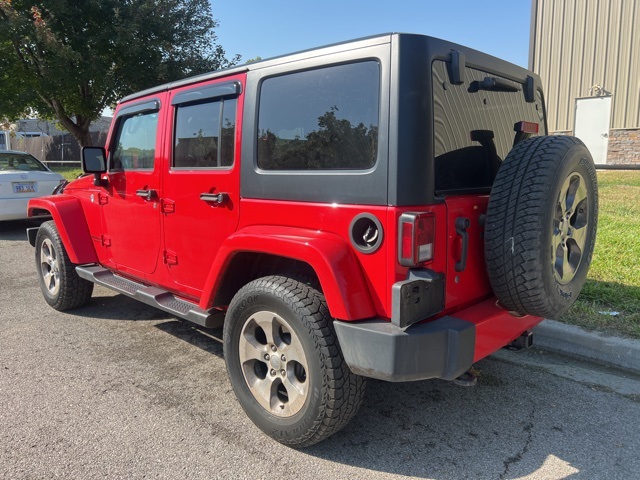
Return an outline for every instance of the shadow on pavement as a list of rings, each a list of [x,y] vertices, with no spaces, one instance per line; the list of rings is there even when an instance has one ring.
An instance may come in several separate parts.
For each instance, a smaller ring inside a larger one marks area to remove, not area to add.
[[[140,302],[125,295],[117,294],[110,296],[98,296],[94,294],[90,303],[83,307],[65,312],[70,315],[97,319],[121,321],[134,321],[165,320],[168,321],[153,325],[160,330],[182,340],[207,352],[222,358],[222,328],[212,329],[203,328],[188,321],[177,318],[171,314]]]
[[[0,221],[0,240],[21,241],[27,242],[26,229],[28,228],[37,227],[48,219],[39,219],[35,220],[24,220]]]
[[[169,321],[155,325],[155,327],[184,341],[209,353],[213,354],[222,359],[223,358],[222,328],[211,329],[207,329],[194,324],[185,320],[177,319],[173,321]]]

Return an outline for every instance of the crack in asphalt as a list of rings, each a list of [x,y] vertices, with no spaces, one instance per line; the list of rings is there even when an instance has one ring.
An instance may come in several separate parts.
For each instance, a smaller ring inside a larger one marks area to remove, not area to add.
[[[534,405],[528,417],[528,421],[523,428],[523,431],[527,433],[527,438],[526,436],[525,442],[521,450],[514,455],[506,459],[503,463],[504,467],[504,471],[499,478],[501,480],[505,479],[508,474],[510,467],[515,464],[521,461],[524,456],[528,451],[530,445],[533,439],[533,430],[534,424],[533,422],[535,414],[535,405]]]

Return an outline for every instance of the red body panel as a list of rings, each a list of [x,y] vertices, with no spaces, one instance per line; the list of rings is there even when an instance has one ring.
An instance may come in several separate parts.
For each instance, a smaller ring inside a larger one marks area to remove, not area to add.
[[[162,193],[163,172],[166,167],[165,129],[162,127],[169,109],[161,109],[158,115],[158,125],[155,143],[155,158],[152,170],[111,171],[102,176],[108,180],[107,187],[103,189],[103,194],[107,196],[107,200],[102,207],[103,231],[110,238],[110,244],[107,250],[110,260],[120,271],[133,276],[144,278],[156,270],[161,250],[161,223],[160,200]],[[137,190],[155,190],[158,196],[150,201],[136,195]],[[167,93],[153,95],[162,103],[166,102]],[[114,132],[113,128],[106,144],[109,149],[110,139]]]
[[[467,195],[463,196],[450,196],[446,197],[447,215],[447,245],[448,259],[446,269],[446,309],[452,309],[471,302],[475,302],[491,294],[491,287],[486,272],[484,250],[483,227],[480,216],[485,215],[489,198],[485,195]],[[456,271],[456,263],[462,259],[462,238],[456,231],[455,225],[456,219],[461,217],[469,219],[469,225],[467,229],[468,241],[468,248],[465,269],[461,271]],[[440,223],[436,227],[444,225]]]
[[[259,252],[291,258],[305,262],[311,265],[318,276],[332,316],[341,319],[362,319],[371,317],[376,314],[368,289],[363,279],[358,262],[352,250],[340,237],[326,232],[298,228],[274,226],[255,226],[243,228],[228,238],[222,245],[214,262],[213,267],[205,285],[204,292],[216,292],[222,277],[219,272],[224,272],[233,255],[240,252]],[[212,305],[212,297],[205,293],[200,303],[201,307],[209,309]]]
[[[82,207],[78,199],[68,195],[56,195],[36,198],[29,200],[28,215],[32,217],[34,209],[41,209],[49,211],[58,228],[59,234],[71,261],[76,264],[93,263],[98,261]]]
[[[190,169],[172,169],[167,166],[163,184],[163,201],[171,203],[171,207],[162,213],[163,247],[175,260],[166,263],[166,270],[171,277],[156,276],[155,280],[172,284],[184,295],[200,298],[212,265],[223,242],[236,231],[240,209],[240,165],[241,151],[243,96],[237,102],[234,159],[234,165],[230,168],[189,170]],[[226,201],[220,205],[199,199],[201,193],[226,194]],[[222,82],[238,81],[244,85],[245,75],[235,75],[223,78]],[[173,131],[175,115],[167,115],[165,129],[169,132]],[[190,86],[170,91],[169,102],[177,95],[194,87]],[[173,142],[167,141],[165,156],[170,166]]]
[[[351,272],[337,272],[335,276],[349,275],[349,281],[345,284],[350,285],[358,276],[357,285],[364,284],[371,293],[367,295],[374,307],[370,316],[376,315],[390,317],[390,293],[388,289],[388,267],[390,259],[395,258],[389,256],[397,241],[393,233],[396,229],[389,229],[385,223],[388,207],[347,205],[241,199],[239,229],[243,231],[247,227],[265,226],[275,233],[279,228],[272,227],[288,227],[293,226],[319,234],[331,234],[339,239],[342,246],[348,250],[350,258],[355,262]],[[383,225],[384,233],[382,244],[378,250],[369,254],[361,253],[350,245],[349,228],[354,217],[364,211],[377,217]],[[251,250],[268,248],[268,242],[257,241]],[[349,315],[336,317],[345,320],[367,318],[359,314],[355,316]],[[346,296],[342,301],[349,304],[355,303],[357,299]],[[344,309],[345,313],[355,311],[353,306]],[[294,258],[283,250],[283,256]],[[367,305],[362,311],[371,311]],[[300,243],[305,243],[305,239],[301,236]],[[305,261],[304,257],[297,259]],[[283,233],[288,229],[282,228]],[[288,241],[294,241],[293,237]]]
[[[474,362],[479,360],[493,353],[520,336],[523,332],[532,328],[542,321],[542,318],[534,316],[515,316],[497,305],[497,300],[493,297],[482,302],[455,313],[455,317],[474,323],[476,327],[476,342],[474,356]]]

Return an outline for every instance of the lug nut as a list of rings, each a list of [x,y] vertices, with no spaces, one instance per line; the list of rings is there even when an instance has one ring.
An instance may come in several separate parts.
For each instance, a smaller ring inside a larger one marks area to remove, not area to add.
[[[264,357],[265,360],[268,361],[270,360],[270,358],[269,354],[265,354]]]
[[[273,346],[272,344],[271,349],[273,352],[277,351],[277,348],[274,344]]]
[[[276,374],[276,370],[274,369],[272,369],[270,373],[271,373],[272,376],[275,376]]]
[[[282,376],[285,376],[286,373],[284,369],[283,368],[280,372]]]
[[[284,354],[283,356],[282,354],[281,359],[283,362],[286,362],[286,358]]]

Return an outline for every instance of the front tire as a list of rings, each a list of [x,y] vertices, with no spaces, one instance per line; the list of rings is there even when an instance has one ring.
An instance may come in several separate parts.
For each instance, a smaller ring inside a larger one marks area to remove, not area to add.
[[[269,276],[250,282],[237,293],[229,307],[224,327],[224,354],[231,383],[239,402],[249,417],[261,430],[283,444],[299,448],[309,446],[324,440],[344,427],[356,413],[363,399],[365,388],[365,379],[352,373],[343,359],[324,297],[318,290],[297,280],[281,276]]]
[[[47,303],[58,311],[65,311],[85,305],[89,302],[93,291],[94,284],[79,277],[75,270],[75,265],[71,262],[65,249],[54,221],[47,221],[42,224],[38,230],[36,238],[36,263],[40,287]]]

